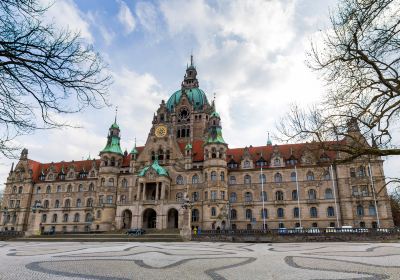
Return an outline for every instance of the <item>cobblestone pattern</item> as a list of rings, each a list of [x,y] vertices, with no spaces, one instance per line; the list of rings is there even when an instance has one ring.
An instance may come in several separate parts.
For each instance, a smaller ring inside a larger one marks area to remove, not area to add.
[[[400,279],[400,243],[299,243],[257,244],[192,242],[184,243],[107,243],[49,242],[0,242],[0,279],[100,279],[104,280],[115,279],[259,279],[394,279]]]

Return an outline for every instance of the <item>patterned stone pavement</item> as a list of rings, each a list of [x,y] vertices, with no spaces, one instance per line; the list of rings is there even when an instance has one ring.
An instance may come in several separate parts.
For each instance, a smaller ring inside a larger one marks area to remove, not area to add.
[[[218,243],[199,243],[195,242],[181,243],[112,243],[32,242],[0,242],[0,279],[164,279],[289,279],[400,279],[400,243],[314,243],[258,244]]]

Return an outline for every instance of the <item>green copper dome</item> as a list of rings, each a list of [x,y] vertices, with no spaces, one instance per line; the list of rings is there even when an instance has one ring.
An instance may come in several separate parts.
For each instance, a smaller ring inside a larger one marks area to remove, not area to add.
[[[202,109],[205,104],[209,105],[206,95],[202,89],[198,88],[193,88],[189,89],[185,89],[186,93],[188,96],[189,102],[193,105],[195,110],[199,110]],[[182,95],[182,90],[179,90],[174,93],[170,97],[167,102],[167,107],[169,111],[172,111],[174,107],[178,104]]]
[[[209,135],[205,144],[226,144],[226,143],[223,138],[222,133],[222,129],[219,127],[214,127],[213,129],[212,127],[212,131]]]
[[[145,167],[139,172],[138,176],[141,177],[145,176],[145,175],[149,169],[150,168],[151,168],[156,171],[159,176],[169,176],[168,172],[166,169],[159,165],[157,158],[151,165]]]
[[[109,142],[108,140],[106,147],[100,152],[102,153],[106,153],[106,152],[119,154],[122,155],[123,155],[123,153],[120,146],[120,140],[118,137],[112,136],[110,140]]]
[[[219,112],[218,114],[215,110],[211,115],[210,117],[213,117],[220,118]]]
[[[111,127],[112,128],[119,129],[119,127],[117,123],[115,122],[114,122]]]

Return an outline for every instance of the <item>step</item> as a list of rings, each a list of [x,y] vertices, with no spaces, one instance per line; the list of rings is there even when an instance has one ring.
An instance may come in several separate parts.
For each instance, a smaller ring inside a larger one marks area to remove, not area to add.
[[[16,241],[28,242],[30,241],[39,242],[37,241],[50,242],[181,242],[183,241],[181,237],[165,238],[158,238],[160,237],[154,238],[139,237],[125,238],[71,238],[50,238],[30,237],[26,237],[24,238],[20,238],[13,240]]]

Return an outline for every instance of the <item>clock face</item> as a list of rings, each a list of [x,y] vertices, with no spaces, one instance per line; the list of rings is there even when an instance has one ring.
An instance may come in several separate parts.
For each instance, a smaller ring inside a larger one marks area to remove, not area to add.
[[[159,137],[163,137],[167,135],[167,127],[163,125],[158,126],[155,130],[155,136],[161,138]]]

